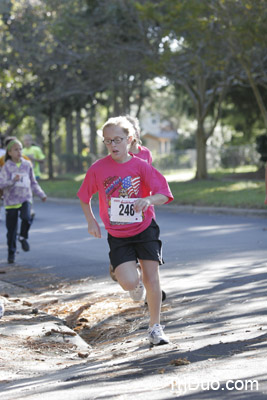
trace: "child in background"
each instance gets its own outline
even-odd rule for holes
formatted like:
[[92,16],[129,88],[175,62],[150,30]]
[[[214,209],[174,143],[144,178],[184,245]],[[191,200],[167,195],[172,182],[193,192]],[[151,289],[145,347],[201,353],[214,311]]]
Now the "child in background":
[[135,135],[130,147],[129,152],[131,154],[133,154],[138,157],[144,160],[150,164],[152,164],[152,154],[150,150],[147,147],[141,146],[141,140],[140,135],[141,137],[141,132],[140,125],[138,119],[129,115],[126,115],[127,120],[133,125],[135,131]]
[[24,251],[29,251],[28,234],[32,220],[31,213],[32,191],[44,201],[47,199],[45,194],[35,179],[31,162],[26,160],[22,156],[22,145],[19,140],[13,139],[7,145],[6,150],[5,163],[0,172],[0,188],[3,189],[4,204],[6,211],[7,243],[8,245],[8,263],[14,263],[15,259],[17,233],[18,219],[19,215],[22,221],[21,226],[19,240]]
[[[3,141],[4,149],[3,149],[4,151],[0,157],[0,169],[2,168],[5,162],[6,148],[9,142],[13,140],[18,139],[14,136],[10,136],[6,137]],[[26,160],[30,160],[30,158],[25,155],[22,155],[22,157]]]
[[41,175],[40,165],[44,162],[45,158],[45,156],[41,148],[35,144],[33,142],[32,136],[30,135],[24,135],[23,140],[24,146],[23,151],[23,155],[29,157],[33,165],[33,168],[36,180],[39,180]]
[[124,290],[129,291],[139,290],[140,277],[136,264],[138,259],[141,265],[143,281],[146,289],[148,307],[150,315],[148,338],[152,345],[161,345],[169,342],[160,324],[161,292],[159,276],[159,264],[162,264],[161,243],[159,236],[159,228],[156,222],[153,205],[159,205],[170,202],[173,198],[166,180],[157,170],[143,160],[129,153],[129,149],[135,136],[134,128],[126,117],[110,118],[102,128],[104,142],[108,149],[109,155],[95,162],[89,169],[78,193],[82,209],[88,222],[88,233],[97,238],[101,238],[100,226],[96,220],[91,207],[91,197],[98,192],[99,196],[99,202],[100,216],[108,233],[108,241],[110,249],[109,257],[119,283]]

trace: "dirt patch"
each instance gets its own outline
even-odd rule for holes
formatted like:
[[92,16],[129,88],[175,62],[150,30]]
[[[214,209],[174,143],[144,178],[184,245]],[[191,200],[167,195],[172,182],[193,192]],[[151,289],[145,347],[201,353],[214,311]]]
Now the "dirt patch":
[[[148,307],[141,302],[133,302],[125,293],[108,293],[104,296],[94,295],[89,302],[83,299],[67,302],[63,304],[47,304],[42,310],[63,320],[66,324],[76,332],[90,345],[94,347],[104,346],[109,342],[121,341],[126,339],[131,336],[136,332],[141,330],[146,331],[148,324]],[[171,306],[167,304],[162,306],[166,312]]]
[[[2,292],[5,293],[6,309],[5,315],[1,320],[0,345],[0,363],[1,383],[16,379],[26,378],[88,362],[104,362],[119,358],[126,359],[131,358],[136,359],[150,357],[152,353],[158,354],[167,350],[157,348],[152,350],[146,337],[149,316],[147,306],[142,302],[133,302],[127,292],[123,292],[117,284],[110,287],[102,282],[88,278],[55,286],[48,283],[46,290],[42,284],[42,292],[33,293],[23,289],[14,297],[15,288],[3,282]],[[164,325],[165,316],[172,307],[172,303],[164,302],[162,308],[162,322]],[[169,344],[170,348],[176,348],[176,344]]]

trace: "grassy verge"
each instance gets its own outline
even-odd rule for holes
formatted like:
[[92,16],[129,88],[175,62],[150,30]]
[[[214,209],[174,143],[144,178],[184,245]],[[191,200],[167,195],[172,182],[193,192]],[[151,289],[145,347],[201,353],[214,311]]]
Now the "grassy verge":
[[[214,171],[209,173],[210,179],[202,181],[196,181],[192,179],[194,175],[193,171],[165,171],[164,175],[166,176],[175,199],[173,204],[182,205],[210,206],[219,207],[253,208],[260,209],[264,209],[265,188],[264,180],[248,179],[244,179],[244,172],[250,172],[254,170],[252,168],[248,171],[243,169],[235,170],[235,175],[233,180],[233,170]],[[70,176],[66,179],[46,180],[41,181],[41,186],[49,197],[66,198],[77,198],[76,194],[83,180],[84,174],[77,176]]]
[[81,184],[81,182],[77,181],[74,179],[67,179],[61,180],[59,177],[58,179],[52,180],[42,180],[40,181],[40,185],[45,192],[49,197],[62,198],[77,198],[76,194],[78,191]]
[[175,198],[175,204],[203,206],[249,208],[266,208],[263,203],[264,201],[264,185],[262,182],[248,181],[240,181],[230,182],[214,180],[212,180],[201,182],[197,181],[185,182],[170,182],[170,187]]

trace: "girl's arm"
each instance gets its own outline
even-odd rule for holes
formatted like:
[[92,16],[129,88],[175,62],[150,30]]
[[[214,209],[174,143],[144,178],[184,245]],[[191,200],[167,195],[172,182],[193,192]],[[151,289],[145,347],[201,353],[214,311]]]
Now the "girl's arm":
[[3,189],[14,185],[19,178],[19,175],[16,175],[12,181],[11,176],[7,171],[4,164],[0,172],[0,188]]
[[36,180],[33,170],[32,165],[30,165],[29,173],[29,177],[31,186],[32,192],[39,197],[42,201],[46,201],[47,197],[43,190],[42,189],[39,184]]
[[160,194],[156,194],[143,198],[141,198],[136,201],[134,205],[134,208],[136,212],[144,211],[145,212],[148,208],[149,206],[154,205],[161,205],[166,203],[169,199],[167,196]]
[[91,199],[90,202],[88,204],[80,200],[80,203],[85,216],[88,224],[88,233],[93,236],[97,238],[101,238],[101,232],[100,227],[93,213],[91,206]]

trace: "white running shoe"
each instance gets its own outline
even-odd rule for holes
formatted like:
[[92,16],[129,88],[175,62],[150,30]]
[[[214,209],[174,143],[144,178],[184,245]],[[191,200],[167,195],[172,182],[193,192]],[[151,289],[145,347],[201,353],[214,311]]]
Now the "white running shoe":
[[133,301],[138,302],[144,300],[145,296],[145,290],[144,285],[142,281],[143,280],[140,280],[138,285],[137,286],[134,290],[129,291],[129,294]]
[[168,337],[164,334],[163,330],[165,326],[163,326],[159,324],[154,324],[153,327],[149,328],[148,331],[148,339],[152,345],[162,345],[170,343]]

